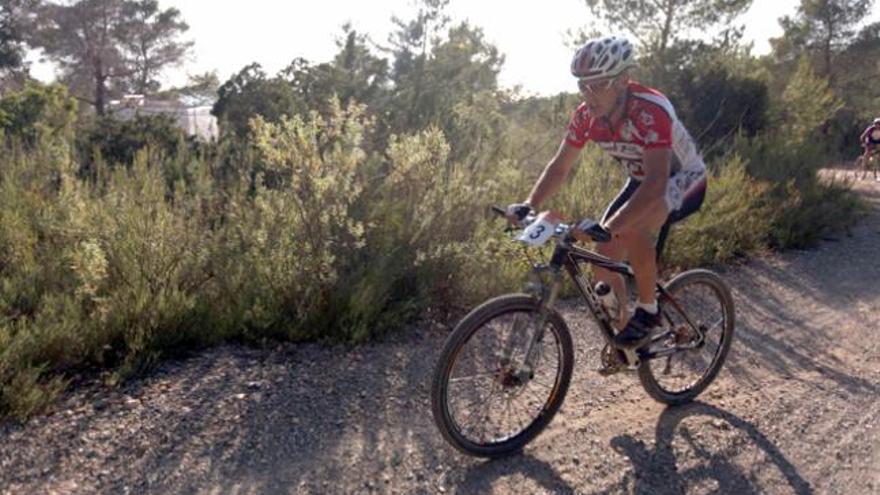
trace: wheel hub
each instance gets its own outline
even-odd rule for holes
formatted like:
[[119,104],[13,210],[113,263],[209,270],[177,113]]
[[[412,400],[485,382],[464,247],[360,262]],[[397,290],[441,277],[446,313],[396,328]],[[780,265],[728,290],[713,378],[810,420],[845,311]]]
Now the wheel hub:
[[690,326],[686,325],[679,325],[675,330],[675,344],[680,346],[693,344],[700,337]]

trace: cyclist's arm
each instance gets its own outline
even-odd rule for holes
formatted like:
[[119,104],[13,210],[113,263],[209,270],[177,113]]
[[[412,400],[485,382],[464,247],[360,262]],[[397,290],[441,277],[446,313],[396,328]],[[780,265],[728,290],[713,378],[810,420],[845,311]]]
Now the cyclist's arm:
[[868,136],[871,131],[871,128],[869,127],[861,134],[860,139],[859,138],[860,143],[866,144],[868,140]]
[[642,218],[655,211],[659,201],[664,201],[668,178],[670,173],[672,151],[668,148],[645,149],[643,159],[643,168],[645,175],[642,182],[628,202],[613,215],[603,226],[613,233],[627,230],[637,225]]
[[545,167],[540,177],[529,194],[527,202],[534,208],[538,208],[541,203],[557,192],[565,181],[572,168],[575,163],[580,152],[580,148],[571,145],[563,140],[556,154]]

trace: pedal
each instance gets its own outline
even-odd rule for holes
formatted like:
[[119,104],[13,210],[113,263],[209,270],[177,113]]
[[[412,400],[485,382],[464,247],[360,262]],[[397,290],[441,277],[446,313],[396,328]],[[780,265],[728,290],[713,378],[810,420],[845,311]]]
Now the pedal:
[[613,348],[606,344],[600,354],[601,365],[596,371],[602,376],[609,376],[624,371],[632,371],[637,368],[630,367],[628,363],[624,361],[620,353],[617,349]]

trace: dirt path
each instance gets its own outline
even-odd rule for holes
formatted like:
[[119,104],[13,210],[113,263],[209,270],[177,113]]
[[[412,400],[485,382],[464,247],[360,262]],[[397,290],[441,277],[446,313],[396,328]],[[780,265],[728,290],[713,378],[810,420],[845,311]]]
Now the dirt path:
[[71,393],[53,414],[19,426],[0,426],[0,494],[64,493],[247,494],[280,493],[457,493],[538,494],[673,493],[880,494],[880,262],[880,185],[866,182],[857,185],[876,209],[850,236],[812,250],[759,259],[723,273],[734,289],[738,315],[737,337],[726,368],[697,404],[669,410],[649,400],[632,374],[601,378],[594,372],[599,340],[576,306],[565,308],[576,342],[576,371],[566,403],[550,427],[519,456],[492,462],[461,456],[443,442],[433,426],[429,409],[429,375],[447,330],[425,328],[353,349],[301,345],[263,351],[231,346],[214,349],[186,361],[165,364],[153,375],[116,391],[88,385]]

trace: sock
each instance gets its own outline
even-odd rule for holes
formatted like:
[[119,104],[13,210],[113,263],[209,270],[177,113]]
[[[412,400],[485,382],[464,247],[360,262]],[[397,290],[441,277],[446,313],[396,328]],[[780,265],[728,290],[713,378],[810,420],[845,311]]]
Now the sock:
[[653,314],[657,314],[658,310],[658,306],[655,300],[652,304],[647,304],[640,302],[637,305],[637,307],[641,308],[649,313]]

